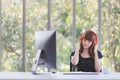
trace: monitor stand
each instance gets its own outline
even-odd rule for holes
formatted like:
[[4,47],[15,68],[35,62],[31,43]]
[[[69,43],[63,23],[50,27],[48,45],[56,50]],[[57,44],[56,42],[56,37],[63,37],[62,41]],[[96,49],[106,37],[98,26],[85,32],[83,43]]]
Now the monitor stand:
[[40,48],[37,52],[36,56],[31,69],[32,74],[39,75],[46,75],[55,74],[57,72],[55,71],[51,71],[48,67],[48,72],[37,72],[37,70],[39,59],[42,53],[42,50]]
[[39,60],[39,58],[41,54],[42,50],[40,48],[37,52],[35,59],[32,66],[31,71],[34,75],[35,74],[38,72],[36,72]]

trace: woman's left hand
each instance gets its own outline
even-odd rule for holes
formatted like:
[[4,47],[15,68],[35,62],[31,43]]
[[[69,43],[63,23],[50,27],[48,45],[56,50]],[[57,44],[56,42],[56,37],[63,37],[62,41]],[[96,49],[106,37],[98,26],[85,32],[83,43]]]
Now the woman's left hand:
[[94,49],[94,53],[97,54],[97,50],[98,46],[99,45],[95,44]]

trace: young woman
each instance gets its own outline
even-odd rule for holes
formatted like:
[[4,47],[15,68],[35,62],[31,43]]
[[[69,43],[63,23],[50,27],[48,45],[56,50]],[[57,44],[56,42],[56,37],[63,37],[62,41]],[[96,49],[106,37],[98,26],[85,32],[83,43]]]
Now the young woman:
[[102,56],[100,52],[98,51],[97,50],[98,39],[96,33],[90,30],[89,30],[87,31],[86,31],[79,36],[79,43],[77,47],[76,48],[74,55],[73,55],[71,60],[72,64],[77,66],[77,71],[90,72],[100,72],[101,68],[101,60]]

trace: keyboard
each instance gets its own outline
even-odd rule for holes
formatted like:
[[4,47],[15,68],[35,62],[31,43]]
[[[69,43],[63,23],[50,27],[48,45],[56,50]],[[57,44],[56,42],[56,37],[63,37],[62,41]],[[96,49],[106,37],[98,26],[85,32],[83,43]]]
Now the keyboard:
[[98,72],[63,72],[63,75],[98,75],[100,73]]

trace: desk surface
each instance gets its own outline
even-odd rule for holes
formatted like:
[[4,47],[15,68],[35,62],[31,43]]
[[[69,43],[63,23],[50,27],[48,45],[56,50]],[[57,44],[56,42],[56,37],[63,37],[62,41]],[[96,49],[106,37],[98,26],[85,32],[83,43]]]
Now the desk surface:
[[64,75],[61,73],[60,72],[55,74],[37,75],[33,74],[30,72],[0,72],[0,80],[97,80],[95,79],[100,80],[102,79],[107,80],[111,80],[120,79],[120,73],[113,73],[105,74],[101,73],[97,75]]

